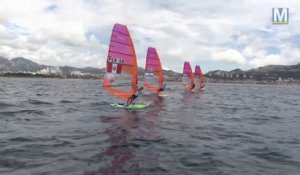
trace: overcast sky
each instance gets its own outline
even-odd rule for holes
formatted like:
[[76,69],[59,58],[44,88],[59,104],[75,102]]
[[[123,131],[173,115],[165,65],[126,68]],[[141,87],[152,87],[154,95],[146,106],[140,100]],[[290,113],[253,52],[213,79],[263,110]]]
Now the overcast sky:
[[[0,0],[0,55],[10,59],[21,56],[42,64],[58,66],[67,65],[81,67],[89,66],[103,68],[105,64],[111,32],[114,23],[119,23],[127,25],[134,43],[139,66],[144,67],[147,48],[151,46],[156,48],[160,56],[164,68],[170,69],[181,72],[185,60],[190,61],[193,67],[198,63],[204,72],[217,69],[229,70],[239,67],[243,69],[248,69],[270,64],[282,64],[286,65],[300,63],[300,0],[220,0],[201,1],[197,0]],[[288,25],[272,25],[272,7],[288,7],[290,14],[290,21]]]

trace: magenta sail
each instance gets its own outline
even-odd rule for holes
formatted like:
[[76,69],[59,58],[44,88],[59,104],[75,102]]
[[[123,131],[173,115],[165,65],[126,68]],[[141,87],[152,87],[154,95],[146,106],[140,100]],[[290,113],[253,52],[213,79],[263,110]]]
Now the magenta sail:
[[[110,46],[109,50],[108,57],[113,58],[120,58],[120,59],[116,61],[121,61],[123,65],[127,65],[134,66],[135,64],[132,60],[136,57],[133,44],[128,30],[126,26],[119,24],[115,24],[113,30],[111,38]],[[111,60],[114,61],[115,61],[115,59]]]
[[159,93],[159,89],[163,86],[163,73],[161,64],[160,59],[155,48],[149,47],[147,53],[145,70],[144,83],[144,87],[150,91],[151,91],[154,93]]
[[193,88],[194,84],[194,76],[189,62],[186,61],[185,63],[184,61],[183,74],[182,82],[184,86],[187,90],[191,90]]
[[126,100],[136,92],[137,86],[137,63],[135,51],[133,43],[128,30],[126,26],[119,24],[115,24],[113,28],[107,60],[106,65],[106,73],[103,79],[103,85],[108,92],[117,97],[126,101]]

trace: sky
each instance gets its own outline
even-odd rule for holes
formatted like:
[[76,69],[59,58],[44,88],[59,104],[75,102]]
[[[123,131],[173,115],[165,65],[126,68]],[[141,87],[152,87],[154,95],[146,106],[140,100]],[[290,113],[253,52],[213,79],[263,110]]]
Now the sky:
[[[139,66],[144,67],[147,48],[152,47],[156,48],[164,68],[182,72],[183,61],[190,61],[192,67],[199,64],[204,72],[217,69],[228,70],[240,68],[245,70],[271,64],[290,65],[300,63],[300,0],[230,0],[226,1],[220,0],[201,1],[195,0],[68,0],[0,0],[0,56],[11,59],[15,57],[24,57],[41,64],[57,66],[62,66],[66,65],[80,67],[90,66],[100,68],[105,67],[108,49],[112,28],[115,23],[127,25],[134,43]],[[273,7],[284,8],[289,8],[289,25],[272,25],[272,11]]]

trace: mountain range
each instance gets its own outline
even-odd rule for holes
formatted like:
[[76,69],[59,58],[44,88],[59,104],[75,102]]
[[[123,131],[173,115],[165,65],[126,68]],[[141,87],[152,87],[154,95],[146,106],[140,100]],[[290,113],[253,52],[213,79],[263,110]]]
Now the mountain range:
[[10,60],[6,58],[2,57],[0,57],[0,71],[4,71],[19,72],[35,72],[40,70],[46,67],[42,65],[40,65],[34,62],[24,58],[20,57],[14,58]]
[[[213,79],[236,80],[251,79],[259,81],[264,80],[276,80],[279,78],[287,79],[289,78],[296,79],[300,80],[300,63],[295,65],[270,65],[244,71],[240,69],[236,69],[229,71],[218,70],[210,71],[204,75],[205,77]],[[21,57],[14,58],[10,60],[4,57],[0,57],[0,72],[36,72],[47,67],[54,67],[52,66],[41,65],[30,60],[25,58]],[[63,74],[66,75],[70,74],[73,71],[79,71],[83,73],[98,74],[105,74],[105,68],[96,68],[90,67],[80,68],[68,66],[59,67]],[[174,77],[179,80],[183,74],[175,72],[171,70],[163,70],[165,76]],[[144,75],[144,69],[139,67],[138,72],[139,75]]]
[[252,69],[244,71],[240,69],[236,69],[229,71],[217,70],[211,71],[205,74],[205,76],[214,79],[225,79],[234,80],[251,79],[259,81],[264,80],[277,80],[281,78],[284,79],[289,79],[291,78],[300,80],[300,62],[299,64],[293,65],[271,65],[255,68],[257,69]]
[[[54,67],[52,66],[41,65],[30,60],[25,58],[21,57],[14,58],[10,60],[6,58],[2,57],[0,57],[0,72],[6,71],[15,72],[36,72],[43,69],[47,67]],[[61,66],[60,69],[64,75],[70,74],[73,71],[79,71],[83,73],[98,74],[104,74],[105,72],[105,68],[96,68],[90,67],[80,68],[68,66]],[[172,77],[181,77],[181,74],[173,71],[171,70],[163,70],[165,75]],[[138,74],[140,75],[144,75],[144,69],[139,67],[138,70]]]

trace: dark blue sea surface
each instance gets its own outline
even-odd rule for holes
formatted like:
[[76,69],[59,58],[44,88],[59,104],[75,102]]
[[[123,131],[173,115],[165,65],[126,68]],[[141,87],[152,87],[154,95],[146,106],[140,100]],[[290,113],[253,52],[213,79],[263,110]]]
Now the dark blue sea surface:
[[146,94],[139,98],[138,102],[151,103],[149,108],[139,111],[128,111],[111,107],[109,103],[116,103],[120,101],[103,90],[101,80],[57,79],[5,78],[1,77],[0,85],[0,175],[61,175],[131,174],[152,175],[156,174],[169,175],[212,174],[242,175],[300,175],[300,86],[272,85],[206,84],[206,91],[196,92],[185,92],[179,83],[167,83],[167,97],[162,97]]

